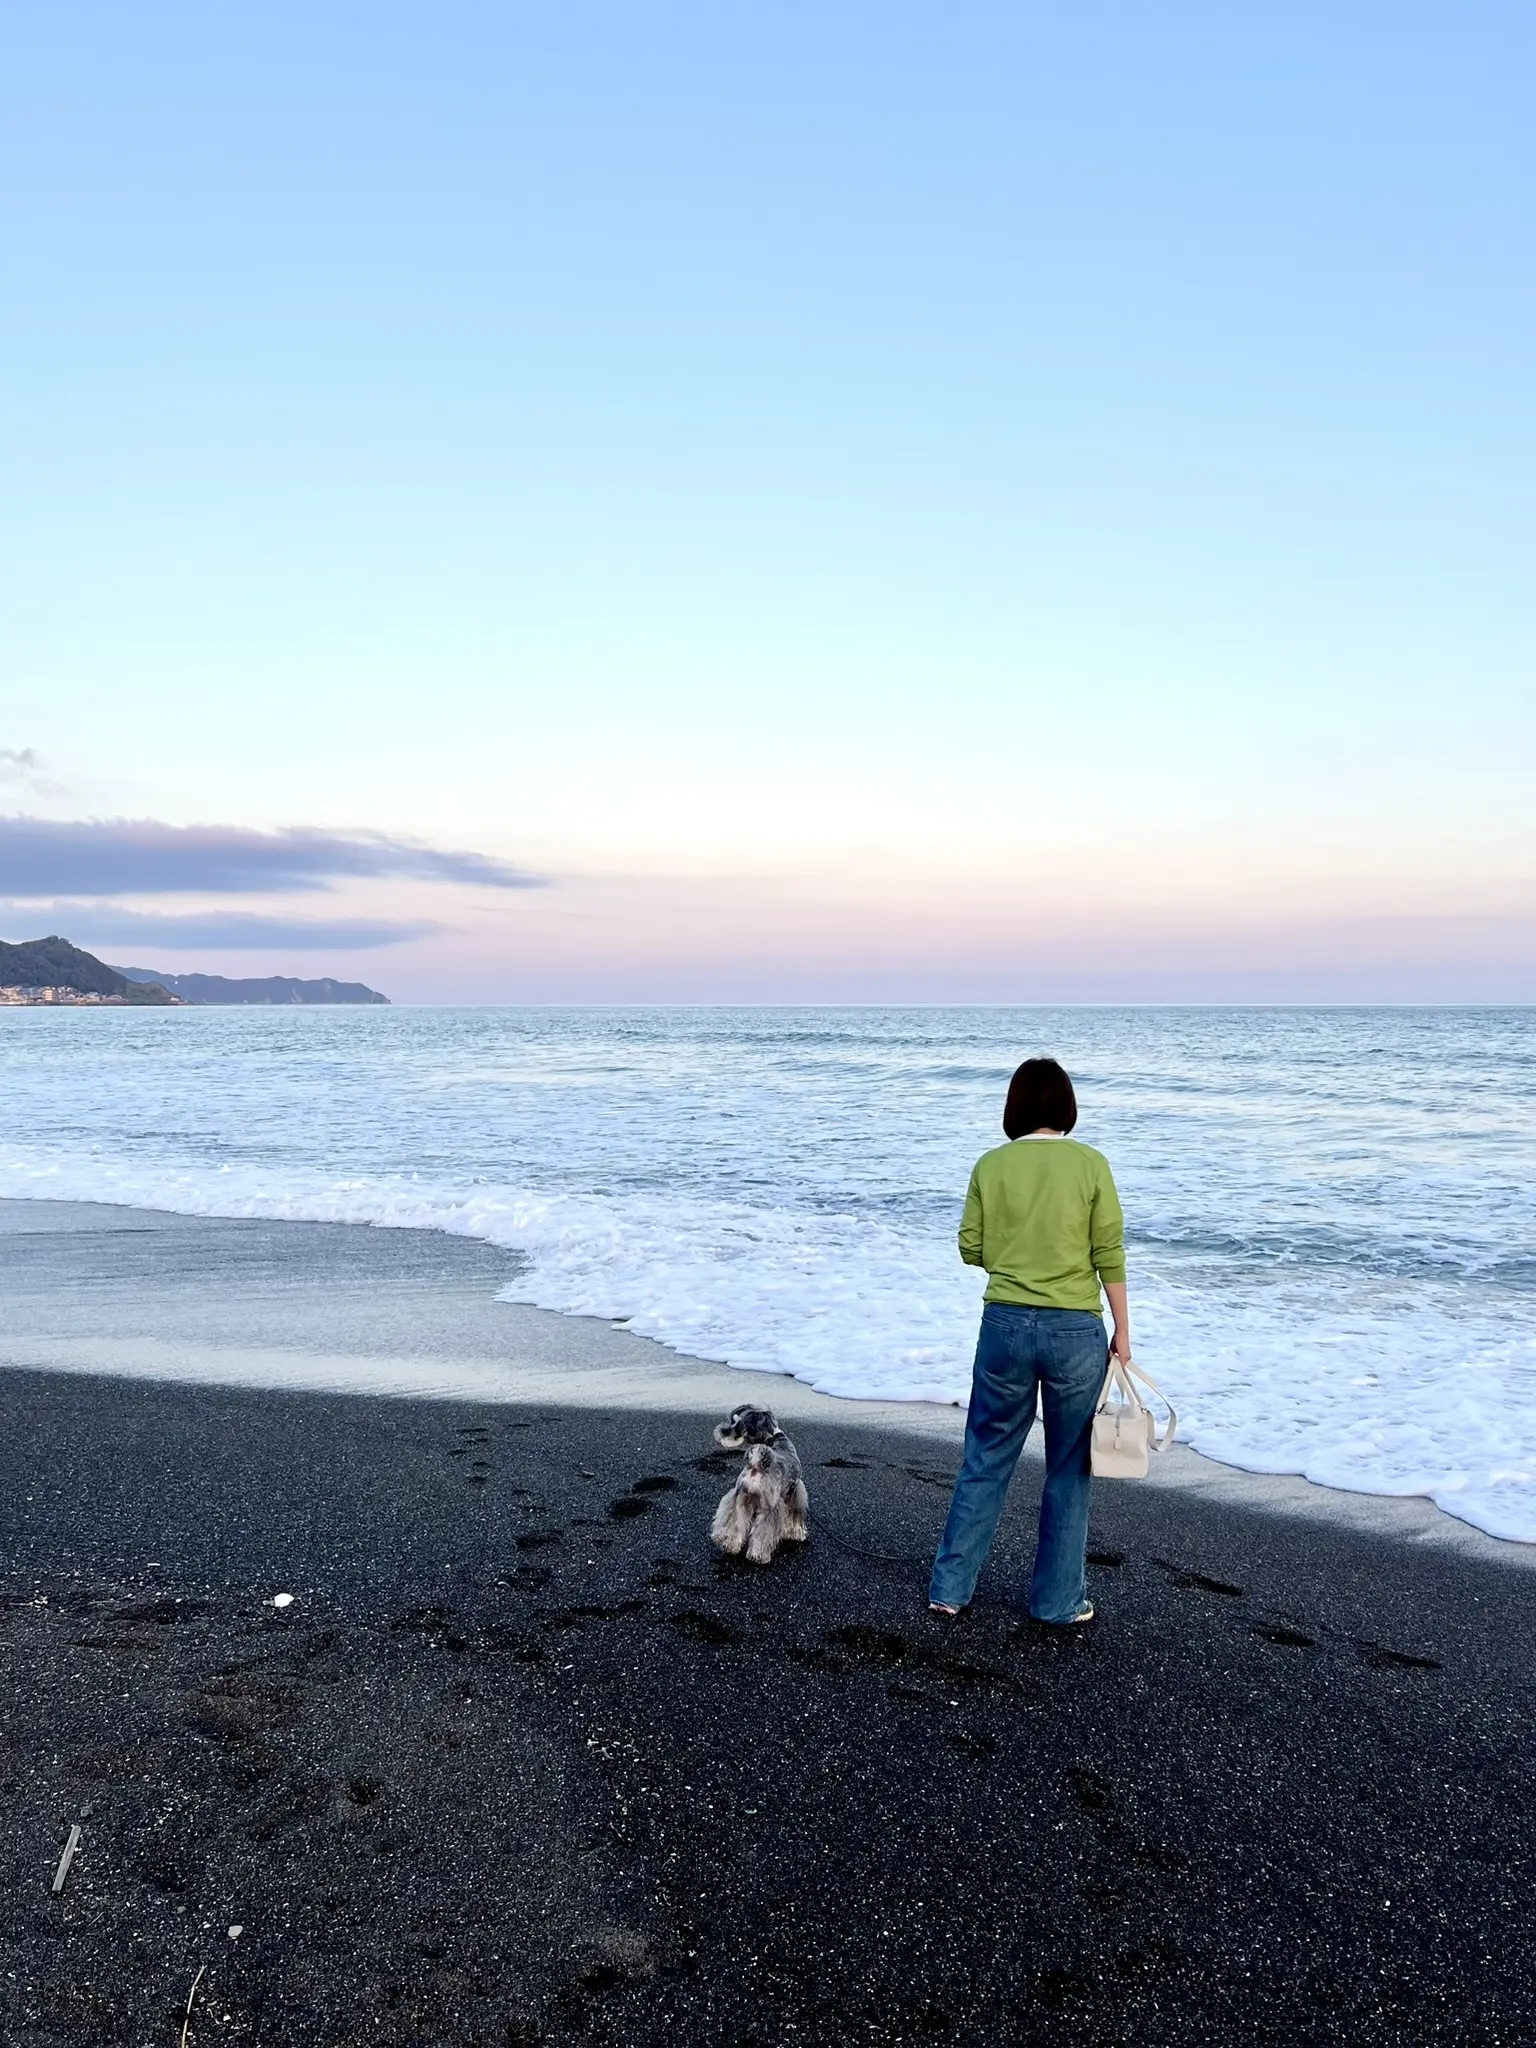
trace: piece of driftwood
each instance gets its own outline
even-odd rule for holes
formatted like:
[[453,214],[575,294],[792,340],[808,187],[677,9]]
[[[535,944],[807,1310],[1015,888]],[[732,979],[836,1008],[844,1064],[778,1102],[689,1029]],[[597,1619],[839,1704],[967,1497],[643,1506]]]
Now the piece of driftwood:
[[73,1860],[82,1837],[82,1828],[76,1823],[71,1825],[66,1843],[60,1858],[52,1883],[52,1892],[55,1896],[62,1891]]
[[187,2048],[188,2032],[193,2005],[197,1990],[207,1967],[205,1963],[200,1967],[193,1980],[189,1993],[183,2025],[181,2032],[180,2048]]

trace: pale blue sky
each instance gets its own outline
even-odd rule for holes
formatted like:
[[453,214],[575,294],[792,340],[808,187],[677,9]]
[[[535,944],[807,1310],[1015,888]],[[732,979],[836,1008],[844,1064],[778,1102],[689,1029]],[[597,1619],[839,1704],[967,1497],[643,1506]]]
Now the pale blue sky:
[[1169,995],[1536,997],[1535,420],[1536,14],[1526,5],[616,6],[42,4],[0,10],[0,432],[0,800],[17,813],[408,838],[509,863],[550,885],[517,890],[346,862],[317,889],[230,898],[186,867],[175,890],[41,897],[0,865],[0,936],[60,926],[120,958],[265,971],[291,965],[293,919],[336,923],[336,965],[398,992],[528,997]]

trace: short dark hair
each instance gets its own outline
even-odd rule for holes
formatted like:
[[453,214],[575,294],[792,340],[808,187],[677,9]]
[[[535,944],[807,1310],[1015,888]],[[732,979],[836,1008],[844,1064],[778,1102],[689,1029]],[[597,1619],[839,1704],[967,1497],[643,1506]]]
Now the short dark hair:
[[1078,1110],[1073,1084],[1062,1066],[1053,1058],[1034,1058],[1023,1061],[1011,1078],[1003,1115],[1003,1128],[1010,1141],[1043,1128],[1069,1133],[1077,1122]]

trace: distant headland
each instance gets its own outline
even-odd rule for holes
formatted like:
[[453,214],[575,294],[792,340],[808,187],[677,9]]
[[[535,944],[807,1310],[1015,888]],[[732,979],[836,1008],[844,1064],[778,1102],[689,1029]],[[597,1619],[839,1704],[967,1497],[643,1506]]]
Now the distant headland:
[[232,978],[198,973],[172,974],[128,966],[115,970],[132,984],[164,986],[176,1000],[193,1005],[389,1004],[389,997],[363,984],[339,981],[332,978],[302,979],[280,976],[260,978]]
[[14,944],[0,942],[0,1005],[97,1006],[144,1006],[386,1004],[390,999],[365,985],[326,978],[304,980],[281,976],[245,979],[199,974],[172,974],[134,967],[114,968],[55,934],[46,938]]
[[134,982],[56,934],[45,938],[14,945],[0,941],[0,1004],[89,1005],[174,1005],[179,999],[157,981]]

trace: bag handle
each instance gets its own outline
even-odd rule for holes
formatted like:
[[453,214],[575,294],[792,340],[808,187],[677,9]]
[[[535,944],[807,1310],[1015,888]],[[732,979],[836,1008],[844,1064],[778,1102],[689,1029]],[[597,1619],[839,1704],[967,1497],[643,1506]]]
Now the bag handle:
[[1168,1397],[1152,1378],[1137,1365],[1121,1361],[1117,1354],[1111,1351],[1108,1357],[1105,1379],[1096,1407],[1096,1413],[1108,1407],[1112,1391],[1119,1391],[1130,1406],[1146,1411],[1149,1404],[1143,1400],[1134,1383],[1137,1379],[1158,1398],[1168,1411],[1168,1419],[1160,1439],[1154,1421],[1150,1436],[1151,1448],[1159,1452],[1165,1451],[1177,1432],[1178,1422],[1177,1412]]

